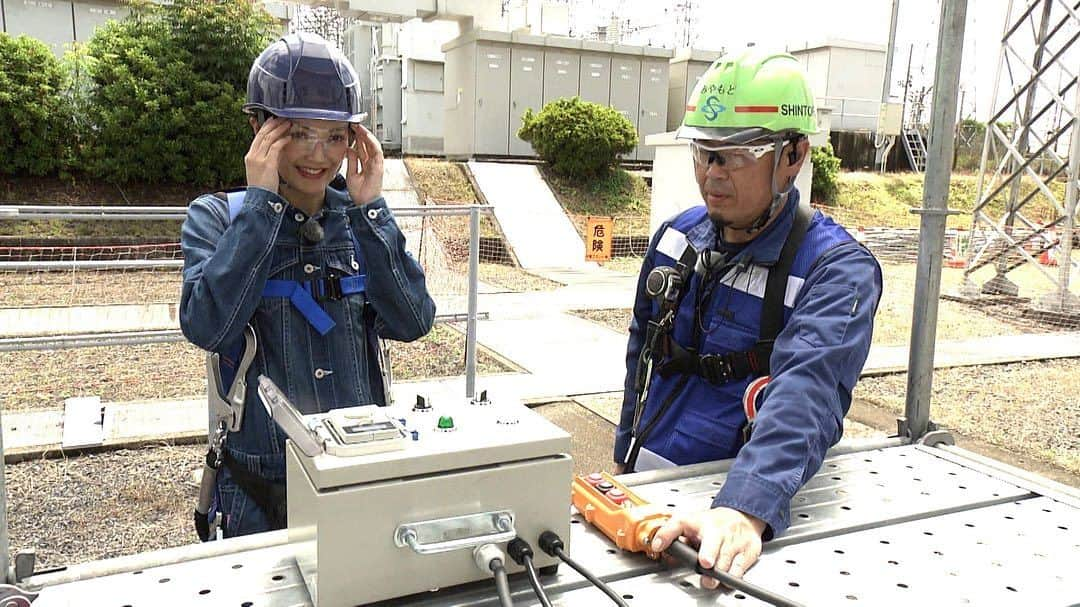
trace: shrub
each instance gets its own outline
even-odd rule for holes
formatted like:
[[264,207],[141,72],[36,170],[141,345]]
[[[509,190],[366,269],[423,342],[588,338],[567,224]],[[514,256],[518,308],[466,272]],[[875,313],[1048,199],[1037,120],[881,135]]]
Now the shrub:
[[84,158],[86,170],[95,177],[112,182],[143,181],[215,185],[243,180],[243,157],[251,141],[250,129],[240,110],[246,94],[247,72],[253,60],[271,40],[277,26],[270,15],[254,3],[243,0],[179,0],[167,5],[138,4],[126,20],[113,22],[98,31],[89,44],[93,85],[89,100]]
[[27,175],[47,175],[63,167],[69,156],[68,137],[71,125],[70,107],[62,94],[64,76],[59,62],[47,45],[26,35],[14,37],[0,32],[0,173]]
[[617,163],[619,155],[631,152],[637,144],[638,139],[635,127],[629,120],[613,108],[571,97],[559,99],[548,104],[537,114],[528,109],[522,118],[523,124],[517,136],[532,144],[535,151],[557,173],[577,181],[602,175]]
[[833,152],[832,145],[827,142],[825,146],[813,147],[811,151],[811,160],[813,165],[812,184],[811,188],[813,199],[827,204],[835,202],[838,191],[838,180],[841,161]]

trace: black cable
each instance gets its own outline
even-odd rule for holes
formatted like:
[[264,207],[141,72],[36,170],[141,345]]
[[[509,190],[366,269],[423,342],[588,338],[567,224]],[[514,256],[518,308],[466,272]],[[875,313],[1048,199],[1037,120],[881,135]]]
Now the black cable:
[[553,607],[538,577],[531,557],[526,557],[524,561],[529,580],[538,599],[543,607]]
[[513,602],[510,593],[508,578],[504,565],[500,559],[493,559],[490,565],[491,571],[493,572],[498,596],[502,607],[513,607]]
[[700,565],[698,552],[686,543],[676,540],[668,548],[665,552],[683,563],[699,574],[716,580],[730,588],[741,591],[748,595],[778,607],[802,607],[802,604],[758,586],[725,572],[721,572],[711,568],[705,568]]
[[550,531],[544,531],[540,536],[538,542],[540,548],[549,555],[557,557],[584,577],[621,607],[630,607],[623,599],[605,583],[568,556],[563,549],[564,545],[558,535]]
[[534,553],[531,547],[526,541],[519,537],[508,543],[507,548],[507,554],[519,565],[523,565],[526,569],[529,581],[538,599],[543,607],[552,607],[551,603],[537,575],[532,558]]

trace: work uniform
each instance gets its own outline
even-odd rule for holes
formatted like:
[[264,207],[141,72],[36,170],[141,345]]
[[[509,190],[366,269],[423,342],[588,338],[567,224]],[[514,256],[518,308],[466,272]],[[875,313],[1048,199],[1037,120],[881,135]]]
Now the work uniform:
[[[243,535],[281,526],[237,486],[231,467],[238,465],[258,478],[280,486],[284,481],[284,433],[269,417],[256,392],[260,373],[272,379],[304,415],[369,403],[385,404],[377,337],[410,342],[428,333],[434,320],[435,304],[427,292],[423,270],[405,249],[405,239],[382,197],[357,207],[344,192],[328,186],[323,209],[310,218],[275,192],[249,186],[232,218],[227,200],[209,194],[192,201],[180,236],[185,260],[179,322],[186,338],[201,348],[221,355],[226,365],[233,364],[242,344],[245,326],[251,322],[257,335],[256,356],[248,372],[242,427],[227,436],[227,464],[217,476],[217,509],[222,513],[225,536]],[[301,226],[311,220],[322,226],[322,238],[315,243],[301,235]]]
[[[677,373],[666,377],[654,370],[640,425],[654,424],[637,457],[635,471],[737,457],[712,507],[731,507],[767,522],[767,538],[783,532],[790,524],[789,500],[818,469],[828,448],[842,437],[842,421],[871,344],[873,320],[882,288],[881,269],[870,252],[857,243],[843,227],[815,211],[793,261],[784,296],[784,327],[776,339],[769,359],[772,379],[765,389],[750,442],[743,444],[744,413],[741,400],[753,376],[715,384],[696,374]],[[663,224],[651,241],[639,278],[626,360],[627,372],[622,412],[614,449],[615,462],[625,462],[631,447],[631,430],[636,400],[635,373],[649,320],[655,318],[660,305],[645,293],[645,279],[655,266],[675,266],[688,246],[699,252],[707,249],[726,253],[726,261],[707,274],[699,267],[684,287],[670,337],[679,345],[703,355],[751,351],[759,339],[763,297],[770,268],[776,263],[793,224],[799,196],[793,188],[776,219],[743,247],[723,243],[704,206],[692,207]]]

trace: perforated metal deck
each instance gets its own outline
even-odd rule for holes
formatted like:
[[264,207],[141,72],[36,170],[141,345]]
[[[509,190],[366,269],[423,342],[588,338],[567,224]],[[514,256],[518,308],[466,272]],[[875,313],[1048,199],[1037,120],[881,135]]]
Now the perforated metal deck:
[[[948,605],[1070,605],[1080,602],[1080,577],[1075,574],[1080,558],[1080,509],[1002,480],[954,455],[944,459],[926,447],[898,447],[828,458],[818,475],[796,496],[792,506],[793,525],[785,535],[767,544],[759,563],[747,575],[747,580],[807,605],[884,605],[917,604]],[[287,545],[46,587],[34,606],[100,605],[142,607],[166,604],[268,607],[312,605]],[[697,576],[615,549],[609,541],[573,515],[570,554],[625,596],[629,605],[764,605],[741,593],[722,594],[697,588]],[[633,487],[643,498],[681,510],[707,508],[724,475],[709,475]],[[467,607],[499,605],[490,582],[479,583],[396,599],[384,605]],[[543,579],[553,602],[563,606],[603,605],[611,602],[565,565],[556,576]],[[538,605],[524,579],[513,579],[515,605]]]

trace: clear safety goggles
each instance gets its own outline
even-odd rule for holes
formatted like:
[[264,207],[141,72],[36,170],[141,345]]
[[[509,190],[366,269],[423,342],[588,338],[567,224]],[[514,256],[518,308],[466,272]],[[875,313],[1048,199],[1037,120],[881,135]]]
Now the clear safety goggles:
[[691,140],[690,145],[692,154],[695,164],[706,168],[714,162],[720,167],[726,170],[733,171],[755,165],[763,156],[774,150],[774,144],[770,143],[753,146],[735,146],[719,144],[700,140]]
[[292,144],[305,153],[310,153],[314,151],[317,144],[322,143],[325,151],[343,151],[349,144],[350,138],[347,130],[324,131],[307,128],[299,128],[293,127],[289,134]]

